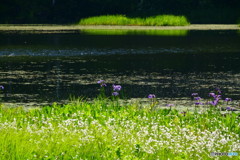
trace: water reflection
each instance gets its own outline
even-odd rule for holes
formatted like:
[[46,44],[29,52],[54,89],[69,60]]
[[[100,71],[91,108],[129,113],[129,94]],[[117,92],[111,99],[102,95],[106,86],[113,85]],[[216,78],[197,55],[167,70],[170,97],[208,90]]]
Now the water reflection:
[[[167,32],[168,35],[180,33],[183,31],[153,31],[144,33],[149,35],[143,35],[144,31],[137,31],[139,32],[125,30],[126,34],[129,32],[133,34],[127,35],[88,35],[83,32],[78,33],[60,34],[32,34],[28,33],[22,34],[0,33],[0,55],[11,56],[29,55],[32,56],[70,56],[93,55],[127,54],[147,54],[170,53],[201,53],[234,52],[238,53],[239,51],[240,38],[236,31],[191,31],[185,36],[161,36]],[[155,34],[159,33],[158,37],[151,35],[150,33]]]
[[129,35],[140,35],[157,36],[187,36],[188,32],[188,30],[135,30],[117,29],[112,29],[108,30],[100,29],[83,29],[85,30],[80,30],[80,34],[81,33],[88,35]]

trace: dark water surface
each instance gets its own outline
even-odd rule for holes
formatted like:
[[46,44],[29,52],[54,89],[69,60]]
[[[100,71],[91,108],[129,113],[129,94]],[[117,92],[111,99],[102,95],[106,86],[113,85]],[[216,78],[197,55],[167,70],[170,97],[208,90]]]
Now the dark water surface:
[[157,33],[138,32],[102,34],[90,33],[79,31],[75,33],[54,33],[50,34],[16,33],[0,33],[0,85],[4,85],[5,89],[1,97],[4,102],[30,103],[31,102],[51,102],[69,99],[69,95],[82,96],[93,98],[99,93],[97,81],[101,79],[105,79],[108,85],[107,94],[111,95],[111,84],[121,84],[123,88],[123,93],[126,98],[139,98],[146,97],[150,93],[154,93],[160,98],[186,98],[193,92],[198,92],[203,97],[216,87],[220,87],[223,91],[223,95],[235,99],[240,99],[240,34],[235,31],[189,31]]

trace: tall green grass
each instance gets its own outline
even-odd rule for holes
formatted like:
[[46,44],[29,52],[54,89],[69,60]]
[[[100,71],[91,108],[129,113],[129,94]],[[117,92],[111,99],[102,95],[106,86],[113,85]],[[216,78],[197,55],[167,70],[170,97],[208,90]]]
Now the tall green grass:
[[[114,101],[106,99],[96,99],[92,102],[88,102],[81,100],[77,100],[65,105],[59,105],[55,104],[36,109],[29,109],[27,110],[22,107],[14,108],[9,108],[2,106],[0,110],[0,159],[20,159],[24,160],[29,159],[79,159],[136,159],[187,159],[211,159],[210,152],[233,152],[239,151],[240,144],[239,139],[240,132],[239,119],[238,115],[234,113],[227,114],[223,116],[220,111],[212,109],[207,112],[201,113],[193,113],[187,112],[183,114],[172,108],[166,109],[153,109],[150,103],[144,107],[137,103],[121,105],[117,100]],[[227,159],[227,156],[223,156],[218,159]]]
[[146,26],[183,26],[188,25],[190,24],[187,19],[187,18],[183,16],[165,15],[160,15],[151,17],[143,18],[130,18],[123,15],[103,15],[105,16],[88,17],[90,18],[81,19],[79,23],[81,25],[127,25]]

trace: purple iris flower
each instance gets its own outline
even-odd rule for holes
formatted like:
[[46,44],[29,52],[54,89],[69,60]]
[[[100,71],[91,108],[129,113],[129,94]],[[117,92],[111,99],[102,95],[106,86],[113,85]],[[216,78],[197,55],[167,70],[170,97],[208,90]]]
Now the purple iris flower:
[[107,86],[104,80],[100,80],[96,83],[100,84],[101,87],[106,87]]
[[217,105],[219,100],[215,100],[211,102],[208,103],[211,105],[216,106]]
[[193,99],[197,100],[201,100],[201,97],[196,97]]
[[233,108],[229,106],[225,108],[227,109],[226,110],[230,111],[234,109]]
[[0,85],[0,89],[4,90],[4,86]]
[[233,100],[230,98],[225,98],[225,100],[226,102],[231,101]]
[[215,95],[215,93],[209,93],[209,96],[214,97]]
[[113,92],[112,95],[114,96],[118,96],[120,94],[117,92]]
[[122,87],[120,86],[122,85],[115,85],[113,84],[112,86],[114,91],[120,91]]
[[173,104],[167,104],[167,107],[171,107],[175,105]]
[[149,94],[148,97],[150,99],[155,98],[157,97],[153,94]]
[[217,100],[221,99],[221,95],[216,95],[215,94],[214,99],[219,99]]
[[195,102],[195,105],[203,105],[203,103],[199,102]]
[[190,95],[194,96],[198,96],[198,93],[193,93]]
[[104,83],[104,80],[99,80],[97,83],[99,84]]
[[217,93],[222,93],[222,91],[218,88],[216,88]]
[[106,87],[107,85],[104,83],[103,82],[100,86],[102,87]]

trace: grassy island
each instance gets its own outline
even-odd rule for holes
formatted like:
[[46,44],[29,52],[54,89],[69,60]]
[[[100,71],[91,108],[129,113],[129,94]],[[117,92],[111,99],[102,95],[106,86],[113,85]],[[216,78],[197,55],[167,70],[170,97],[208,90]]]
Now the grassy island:
[[165,15],[160,15],[151,17],[143,18],[133,18],[127,17],[123,15],[103,15],[105,16],[88,17],[90,18],[81,19],[79,23],[81,25],[127,25],[132,26],[130,25],[143,26],[185,26],[190,24],[187,19],[187,18],[183,16]]

